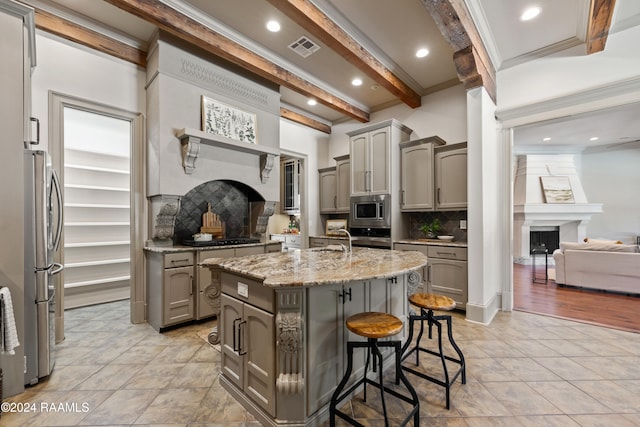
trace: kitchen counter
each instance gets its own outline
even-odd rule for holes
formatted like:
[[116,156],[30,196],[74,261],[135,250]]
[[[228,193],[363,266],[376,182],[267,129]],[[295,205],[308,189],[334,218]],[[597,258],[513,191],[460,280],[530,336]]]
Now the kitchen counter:
[[364,248],[354,248],[353,252],[329,250],[324,248],[311,249],[274,254],[256,255],[222,260],[216,258],[202,261],[201,266],[217,267],[229,272],[241,274],[261,281],[264,286],[271,287],[300,286],[312,286],[328,284],[343,284],[352,281],[378,279],[384,279],[408,273],[426,265],[426,257],[419,252],[383,250]]
[[[221,290],[220,301],[219,336],[221,347],[221,369],[220,384],[264,426],[318,426],[328,418],[330,398],[345,370],[346,343],[350,336],[344,321],[353,314],[368,311],[386,312],[396,316],[406,323],[408,318],[408,290],[418,277],[412,272],[426,265],[426,256],[419,252],[356,248],[352,252],[322,248],[315,248],[287,252],[248,256],[232,259],[209,258],[199,264],[211,268],[211,284]],[[356,360],[353,367],[353,375],[363,375],[364,361],[363,357]],[[392,362],[393,353],[384,353],[385,364]],[[407,332],[403,330],[394,339],[404,340]]]
[[156,245],[151,242],[147,242],[143,249],[145,251],[155,253],[175,253],[191,251],[197,251],[195,252],[219,249],[235,248],[246,247],[263,246],[271,244],[279,244],[279,241],[270,240],[266,242],[250,243],[231,245],[222,245],[200,246],[176,245],[170,246]]
[[466,241],[446,241],[438,239],[403,239],[401,240],[394,241],[394,243],[411,244],[419,245],[442,246],[466,247],[468,246]]

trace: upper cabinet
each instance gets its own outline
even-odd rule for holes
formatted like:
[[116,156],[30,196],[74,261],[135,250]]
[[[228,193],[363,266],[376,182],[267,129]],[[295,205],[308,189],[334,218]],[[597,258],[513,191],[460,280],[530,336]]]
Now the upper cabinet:
[[319,169],[319,205],[320,213],[335,213],[337,201],[336,167],[329,167],[327,168]]
[[401,211],[465,210],[467,206],[467,147],[465,143],[445,145],[445,141],[436,136],[400,144],[401,162]]
[[320,213],[348,213],[350,208],[350,163],[349,155],[334,157],[337,166],[319,169],[319,183],[320,189],[319,193],[320,199]]
[[295,159],[288,159],[281,162],[281,200],[282,212],[286,214],[292,215],[300,213],[300,196],[299,181],[300,169],[299,160]]
[[445,141],[436,136],[432,136],[418,140],[410,141],[400,144],[401,168],[401,188],[401,210],[405,211],[428,210],[433,210],[435,206],[434,197],[435,188],[434,157],[434,148],[445,144]]
[[467,210],[467,143],[462,143],[439,147],[435,149],[435,183],[436,187],[435,202],[437,210]]
[[354,131],[347,133],[350,138],[351,182],[350,196],[385,194],[391,194],[391,148],[400,142],[408,140],[411,130],[395,120],[390,120],[376,124]]

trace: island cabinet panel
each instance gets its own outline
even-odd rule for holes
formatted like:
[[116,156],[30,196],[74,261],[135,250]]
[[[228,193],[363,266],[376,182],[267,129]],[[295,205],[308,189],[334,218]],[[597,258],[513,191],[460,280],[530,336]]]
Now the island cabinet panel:
[[[352,333],[345,327],[345,320],[352,315],[366,311],[365,282],[354,282],[347,285],[330,285],[308,288],[307,293],[307,328],[308,354],[307,415],[311,415],[330,401],[333,392],[344,374],[346,367],[346,341],[362,339]],[[360,374],[364,366],[365,358],[363,353],[354,355],[352,379],[349,383]]]
[[[223,375],[256,404],[272,416],[275,416],[276,405],[275,384],[275,358],[273,350],[275,346],[274,315],[252,304],[256,303],[264,307],[272,306],[273,292],[258,283],[222,273],[221,320],[222,331],[221,340],[221,365]],[[235,297],[228,295],[231,288],[239,289]],[[264,297],[271,292],[271,298]]]

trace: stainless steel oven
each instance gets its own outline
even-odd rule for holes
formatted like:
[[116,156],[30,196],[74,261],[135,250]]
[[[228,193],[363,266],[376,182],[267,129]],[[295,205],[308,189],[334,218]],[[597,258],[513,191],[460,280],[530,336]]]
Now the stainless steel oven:
[[353,247],[363,247],[383,249],[391,249],[391,234],[389,228],[365,228],[351,227],[350,230]]
[[351,197],[350,202],[350,227],[365,228],[383,228],[388,229],[391,225],[391,195],[355,196]]

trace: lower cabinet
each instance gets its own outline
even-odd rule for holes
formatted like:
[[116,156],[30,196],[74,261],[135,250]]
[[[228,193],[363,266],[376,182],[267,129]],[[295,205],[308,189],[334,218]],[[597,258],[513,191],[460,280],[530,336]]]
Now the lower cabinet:
[[147,289],[148,300],[148,322],[158,331],[162,328],[192,320],[194,316],[194,254],[190,251],[170,254],[150,253],[147,260],[147,276],[148,284],[154,284]]
[[309,248],[320,247],[325,247],[329,245],[338,245],[343,244],[348,247],[349,245],[349,239],[324,238],[320,237],[309,237]]
[[422,269],[417,272],[421,275],[421,285],[416,290],[416,292],[425,292],[448,296],[456,301],[456,308],[466,310],[466,305],[468,298],[468,285],[467,248],[458,246],[412,244],[408,243],[397,243],[393,246],[395,250],[419,251],[427,256],[428,260],[427,265]]
[[147,251],[146,255],[147,265],[147,291],[148,299],[147,314],[148,322],[158,331],[168,327],[191,321],[209,318],[217,315],[220,305],[219,299],[220,295],[219,278],[214,278],[210,270],[199,266],[202,261],[209,258],[228,258],[262,254],[266,252],[281,252],[281,243],[236,247],[164,253]]
[[456,301],[456,307],[460,309],[466,309],[468,295],[467,248],[440,246],[428,246],[427,285],[428,292],[448,296]]
[[[407,314],[407,302],[406,285],[403,277],[350,283],[346,285],[328,285],[309,288],[307,292],[308,329],[308,348],[313,349],[308,355],[309,376],[308,380],[307,397],[308,413],[311,414],[330,401],[333,392],[346,371],[347,358],[346,342],[350,340],[362,341],[363,338],[353,334],[346,328],[345,320],[352,315],[367,311],[387,312],[396,316],[405,322]],[[365,352],[356,350],[353,360],[353,368],[350,383],[361,377],[365,362]],[[385,356],[392,351],[388,348],[380,349]],[[400,334],[390,339],[402,339],[404,335]]]
[[256,404],[272,416],[275,416],[275,359],[273,350],[275,346],[274,314],[253,304],[268,305],[271,291],[260,284],[250,280],[242,281],[222,272],[221,323],[222,330],[221,355],[221,366],[223,375],[237,387]]

